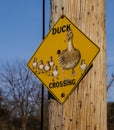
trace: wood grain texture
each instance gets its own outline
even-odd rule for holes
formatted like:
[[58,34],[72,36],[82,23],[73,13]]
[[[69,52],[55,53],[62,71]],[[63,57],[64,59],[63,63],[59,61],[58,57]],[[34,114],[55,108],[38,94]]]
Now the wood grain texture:
[[49,130],[107,130],[107,116],[106,111],[107,113],[106,100],[106,42],[105,21],[105,0],[51,0],[51,13],[50,22],[50,26],[51,28],[54,24],[62,14],[62,12],[61,8],[64,7],[64,14],[80,29],[94,42],[100,47],[100,52],[93,62],[93,66],[91,70],[89,72],[84,78],[79,85],[72,93],[62,106],[55,100],[51,98],[49,101]]

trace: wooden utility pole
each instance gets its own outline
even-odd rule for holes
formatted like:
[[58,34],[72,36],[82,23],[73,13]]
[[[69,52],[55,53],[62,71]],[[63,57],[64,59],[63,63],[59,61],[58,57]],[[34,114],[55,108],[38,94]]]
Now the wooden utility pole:
[[105,22],[105,0],[51,0],[51,10],[50,27],[52,27],[57,20],[62,14],[62,8],[64,8],[64,14],[81,30],[95,43],[100,47],[100,52],[93,62],[93,66],[91,70],[89,72],[84,78],[79,85],[72,93],[63,105],[59,104],[57,101],[52,98],[50,99],[49,104],[49,130],[107,130],[107,113],[106,115],[107,110],[106,95],[106,43]]

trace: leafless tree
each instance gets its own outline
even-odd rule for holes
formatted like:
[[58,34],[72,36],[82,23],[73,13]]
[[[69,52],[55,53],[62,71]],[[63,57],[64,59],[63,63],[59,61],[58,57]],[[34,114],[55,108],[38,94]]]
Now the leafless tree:
[[27,118],[32,115],[34,116],[38,116],[39,114],[41,98],[40,96],[41,90],[41,85],[29,69],[27,68],[26,63],[25,61],[18,61],[14,64],[5,63],[3,66],[2,64],[2,66],[0,74],[0,86],[2,89],[4,93],[5,97],[5,103],[8,107],[10,110],[12,117],[13,118],[17,117],[21,119],[22,121],[22,126],[23,130],[26,130]]

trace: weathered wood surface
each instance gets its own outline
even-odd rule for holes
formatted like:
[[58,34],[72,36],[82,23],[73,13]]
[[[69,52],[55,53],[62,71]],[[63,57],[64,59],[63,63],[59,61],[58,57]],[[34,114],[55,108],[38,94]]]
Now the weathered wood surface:
[[93,67],[89,72],[84,78],[79,85],[73,92],[65,102],[62,106],[56,101],[54,99],[50,99],[49,104],[49,130],[107,130],[107,117],[106,110],[107,112],[106,101],[106,42],[105,21],[105,0],[51,0],[51,11],[50,26],[51,28],[60,16],[61,16],[62,12],[61,8],[64,7],[64,14],[91,39],[100,47],[100,52],[93,62]]

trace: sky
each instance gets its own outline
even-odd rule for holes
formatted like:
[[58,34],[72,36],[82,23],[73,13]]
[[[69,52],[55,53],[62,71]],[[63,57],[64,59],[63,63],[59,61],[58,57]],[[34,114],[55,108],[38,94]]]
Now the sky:
[[[27,59],[28,60],[34,52],[38,46],[38,45],[42,40],[42,0],[0,0],[0,61],[3,62],[7,60],[10,61],[12,61],[19,58]],[[50,3],[49,0],[46,0],[46,16],[45,14],[46,22],[46,33],[48,32],[49,26],[49,7]]]
[[[42,40],[42,0],[0,0],[0,59],[1,63],[7,61],[12,62],[18,59],[25,59],[28,61],[34,53],[41,42]],[[111,78],[111,74],[114,73],[114,50],[113,52],[114,46],[114,15],[113,11],[114,5],[114,0],[106,0],[106,34],[107,56],[107,81],[109,82]],[[49,30],[50,4],[50,0],[45,0],[45,20],[46,18],[45,25],[45,34],[47,34]],[[113,100],[114,102],[114,86],[112,90],[111,88],[109,92],[108,100]]]

